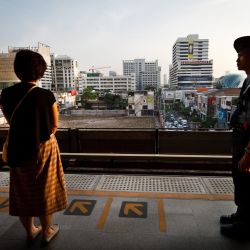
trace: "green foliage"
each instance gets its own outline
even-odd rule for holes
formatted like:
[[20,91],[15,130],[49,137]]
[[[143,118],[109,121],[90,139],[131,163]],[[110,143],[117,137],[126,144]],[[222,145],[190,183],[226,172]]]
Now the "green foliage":
[[106,93],[103,100],[106,102],[108,109],[126,109],[126,108],[128,104],[128,103],[127,99],[122,99],[120,95],[110,93]]
[[216,89],[222,89],[222,85],[219,81],[216,85]]
[[173,107],[169,105],[168,105],[166,106],[165,107],[165,112],[168,113],[173,111]]
[[82,95],[81,94],[81,98],[82,106],[86,109],[88,109],[92,106],[87,102],[90,100],[95,100],[99,97],[99,93],[94,91],[92,87],[89,87],[85,88]]
[[216,118],[210,117],[208,116],[206,120],[201,122],[201,127],[204,128],[214,128],[215,124],[216,124],[217,120]]
[[181,115],[185,117],[191,116],[190,115],[191,109],[189,107],[185,107],[181,102],[175,102],[173,106],[173,109],[179,113]]
[[81,97],[83,98],[81,99],[86,101],[89,100],[94,100],[98,98],[99,94],[99,93],[94,91],[92,87],[89,87],[85,88]]
[[202,121],[202,119],[197,115],[195,115],[191,117],[191,121],[193,122],[197,122],[201,123]]

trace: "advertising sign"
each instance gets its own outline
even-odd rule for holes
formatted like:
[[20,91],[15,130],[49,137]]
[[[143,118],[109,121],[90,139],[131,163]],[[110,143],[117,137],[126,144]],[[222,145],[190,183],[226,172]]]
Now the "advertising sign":
[[191,75],[193,76],[178,76],[178,81],[186,81],[197,82],[212,81],[212,76],[206,76],[208,75],[201,76],[197,76]]
[[217,118],[219,122],[226,122],[227,115],[227,111],[222,109],[219,109],[217,113]]
[[194,46],[193,41],[189,41],[188,48],[188,59],[192,59],[193,57],[193,50]]

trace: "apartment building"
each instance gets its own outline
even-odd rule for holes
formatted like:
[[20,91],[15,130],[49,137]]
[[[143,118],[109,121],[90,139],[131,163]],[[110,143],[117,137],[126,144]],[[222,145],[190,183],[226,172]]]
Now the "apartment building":
[[198,110],[202,119],[206,121],[207,116],[217,118],[218,121],[221,122],[229,123],[230,118],[236,104],[239,96],[240,90],[239,88],[228,88],[224,89],[211,89],[205,92],[200,93],[198,94],[197,103]]
[[72,58],[66,55],[61,55],[51,54],[52,75],[53,79],[52,86],[52,90],[55,91],[67,91],[76,89],[78,84],[78,62]]
[[30,47],[32,46],[24,47],[8,47],[8,52],[6,53],[0,53],[0,89],[2,89],[12,85],[18,82],[19,82],[19,80],[16,76],[14,72],[14,68],[13,65],[16,53],[20,50],[24,49],[28,49],[36,52],[41,54],[45,60],[47,64],[47,69],[45,72],[44,76],[38,82],[38,86],[47,89],[51,90],[52,80],[51,68],[50,53],[50,47],[47,45],[43,44],[39,42],[37,47]]
[[152,61],[145,61],[145,59],[136,59],[132,60],[124,60],[123,63],[123,75],[128,76],[134,73],[136,78],[136,90],[143,90],[147,87],[153,87],[157,89],[160,87],[161,81],[161,68],[158,64],[158,60]]
[[169,67],[169,82],[171,87],[186,88],[205,87],[212,88],[213,72],[213,61],[209,59],[208,55],[209,47],[209,39],[199,39],[199,37],[196,33],[195,35],[189,35],[186,37],[180,38],[174,43],[172,51],[172,63]]

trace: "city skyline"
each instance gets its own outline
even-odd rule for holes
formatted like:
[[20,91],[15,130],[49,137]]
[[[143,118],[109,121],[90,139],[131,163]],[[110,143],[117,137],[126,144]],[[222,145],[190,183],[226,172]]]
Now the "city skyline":
[[172,47],[178,37],[185,37],[189,34],[198,34],[201,39],[209,39],[209,58],[214,60],[214,77],[221,77],[227,70],[231,73],[244,73],[237,70],[236,63],[237,55],[233,48],[233,41],[240,36],[249,35],[248,20],[248,9],[250,2],[246,0],[235,1],[231,0],[178,0],[174,1],[152,0],[139,0],[135,1],[129,0],[125,2],[118,0],[109,0],[61,1],[57,0],[49,1],[45,0],[40,2],[28,0],[19,1],[15,0],[0,0],[1,15],[0,20],[1,35],[0,50],[6,52],[9,46],[19,47],[28,46],[37,46],[38,41],[51,46],[51,52],[62,55],[67,55],[78,61],[80,70],[87,70],[93,66],[97,67],[112,66],[109,70],[113,70],[122,75],[122,61],[145,57],[146,61],[159,60],[159,65],[162,69],[162,74],[169,76],[169,66],[172,62]]

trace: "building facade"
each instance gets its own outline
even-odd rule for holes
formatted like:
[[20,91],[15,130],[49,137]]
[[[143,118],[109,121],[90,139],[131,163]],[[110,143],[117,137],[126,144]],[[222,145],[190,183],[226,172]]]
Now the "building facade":
[[136,77],[136,90],[143,90],[147,87],[153,87],[157,89],[160,87],[161,81],[161,68],[158,64],[158,60],[145,62],[145,59],[135,59],[133,60],[124,60],[123,63],[123,75],[128,76],[134,73]]
[[154,114],[154,92],[152,91],[136,91],[128,93],[128,115],[131,116],[139,116],[137,117],[144,116],[153,116]]
[[198,96],[197,101],[197,105],[200,116],[202,120],[206,120],[208,116],[209,117],[217,118],[218,122],[218,124],[221,123],[229,124],[230,119],[234,109],[234,106],[236,106],[237,100],[239,96],[240,92],[240,88],[226,88],[224,89],[211,89],[205,92],[199,93]]
[[19,82],[19,80],[14,72],[14,67],[13,67],[15,55],[15,53],[1,53],[0,56],[0,90],[2,90],[2,89],[10,86],[18,82]]
[[52,75],[53,79],[52,86],[52,90],[55,91],[66,91],[73,90],[77,88],[78,80],[78,65],[77,61],[70,57],[66,55],[61,55],[51,54]]
[[172,53],[172,63],[169,68],[169,82],[171,87],[186,88],[205,87],[212,88],[213,72],[213,61],[208,58],[209,43],[209,39],[199,39],[199,37],[196,33],[196,35],[189,35],[184,38],[178,38],[173,46]]
[[27,49],[34,51],[42,55],[45,60],[47,64],[47,69],[44,74],[43,78],[41,78],[38,82],[38,86],[47,89],[51,90],[52,80],[51,68],[50,53],[50,47],[44,44],[40,43],[39,42],[37,47],[9,47],[8,49],[8,53],[1,53],[0,56],[0,89],[2,89],[12,85],[20,81],[16,76],[14,72],[14,68],[13,66],[16,53],[20,50]]
[[78,90],[79,94],[82,94],[84,89],[88,87],[91,87],[96,90],[101,91],[110,91],[114,93],[119,93],[129,91],[134,91],[135,89],[135,74],[132,74],[128,76],[121,76],[117,75],[103,76],[102,74],[98,73],[92,73],[80,72],[79,79],[79,86]]

